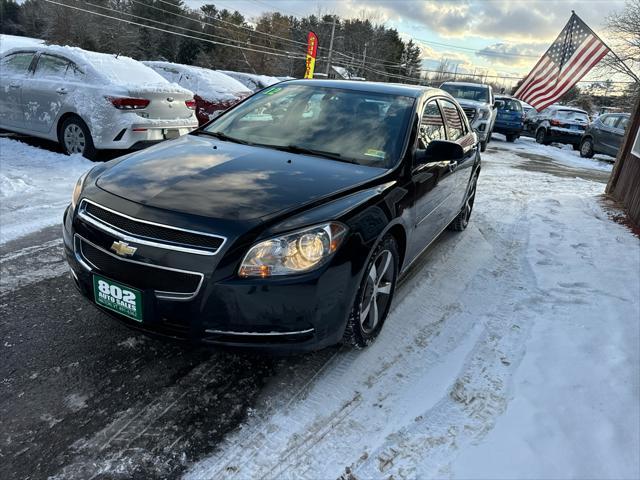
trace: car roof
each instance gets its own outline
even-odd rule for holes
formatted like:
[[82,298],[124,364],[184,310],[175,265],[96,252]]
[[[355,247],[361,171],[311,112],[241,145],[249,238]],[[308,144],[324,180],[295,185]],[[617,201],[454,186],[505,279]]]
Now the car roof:
[[447,93],[435,88],[417,85],[386,83],[366,81],[303,79],[291,80],[280,83],[285,84],[294,84],[316,86],[321,87],[373,92],[374,93],[382,93],[412,97],[416,98],[421,96],[424,92],[438,92]]
[[555,104],[548,107],[547,108],[551,109],[560,110],[573,111],[586,114],[588,113],[586,111],[575,107],[559,105]]

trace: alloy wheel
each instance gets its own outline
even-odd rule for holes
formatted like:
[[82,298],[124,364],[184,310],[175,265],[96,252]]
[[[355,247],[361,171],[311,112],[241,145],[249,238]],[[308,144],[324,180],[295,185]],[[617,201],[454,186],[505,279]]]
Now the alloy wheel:
[[83,154],[86,146],[86,138],[84,133],[81,127],[74,123],[69,123],[66,127],[63,133],[64,144],[66,151],[70,154],[78,153]]
[[590,155],[590,153],[592,149],[591,142],[591,141],[587,139],[583,141],[581,148],[581,154],[586,157],[586,156]]
[[393,288],[393,282],[395,278],[395,265],[391,251],[387,250],[382,250],[371,264],[364,289],[362,301],[360,308],[360,324],[363,331],[368,334],[374,331],[380,322],[388,306]]

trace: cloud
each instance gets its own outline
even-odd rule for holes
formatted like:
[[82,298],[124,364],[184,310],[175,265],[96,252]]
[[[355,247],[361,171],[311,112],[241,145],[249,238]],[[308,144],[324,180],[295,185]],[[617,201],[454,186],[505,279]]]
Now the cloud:
[[508,66],[516,68],[528,66],[543,54],[545,49],[544,45],[528,43],[503,43],[502,42],[489,45],[477,51],[475,55],[485,60],[494,65],[500,66]]

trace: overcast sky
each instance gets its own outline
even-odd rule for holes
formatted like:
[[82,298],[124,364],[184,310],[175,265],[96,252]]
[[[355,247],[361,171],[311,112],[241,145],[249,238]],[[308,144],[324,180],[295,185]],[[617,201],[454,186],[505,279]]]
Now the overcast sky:
[[[445,57],[452,63],[460,63],[460,69],[467,71],[486,69],[491,73],[525,75],[537,59],[557,36],[570,17],[572,8],[593,29],[607,41],[603,28],[605,19],[610,13],[623,10],[625,0],[510,0],[458,0],[436,1],[413,0],[256,0],[185,0],[190,6],[197,7],[205,3],[213,3],[218,7],[238,10],[251,20],[264,12],[277,11],[287,15],[304,16],[314,13],[335,13],[344,18],[360,17],[364,11],[367,16],[389,27],[396,28],[404,39],[413,38],[422,48],[425,68],[432,67]],[[430,42],[452,45],[465,48],[455,48],[436,45]],[[490,56],[481,54],[490,51]],[[509,53],[503,57],[499,53]]]

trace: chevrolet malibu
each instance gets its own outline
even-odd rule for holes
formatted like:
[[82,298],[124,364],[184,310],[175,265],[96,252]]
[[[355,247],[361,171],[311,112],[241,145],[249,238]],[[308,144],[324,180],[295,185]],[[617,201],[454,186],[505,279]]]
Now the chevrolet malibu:
[[97,166],[79,179],[64,217],[64,248],[77,288],[101,310],[129,326],[151,334],[208,343],[303,352],[342,342],[358,347],[366,346],[378,335],[389,312],[398,278],[445,229],[465,230],[473,208],[480,163],[478,139],[456,101],[442,90],[414,86],[342,81],[296,80],[277,84],[258,93],[188,135]]

